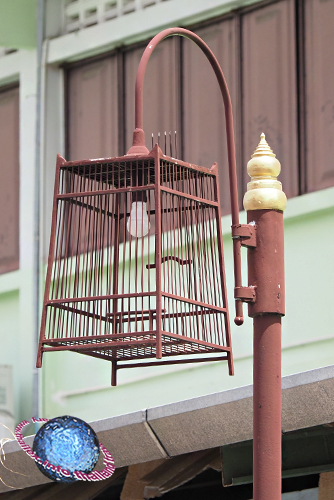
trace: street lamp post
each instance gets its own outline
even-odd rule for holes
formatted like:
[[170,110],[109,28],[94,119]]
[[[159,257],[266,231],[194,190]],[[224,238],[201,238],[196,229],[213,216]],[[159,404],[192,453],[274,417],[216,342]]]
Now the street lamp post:
[[244,199],[244,207],[247,212],[247,222],[256,228],[256,246],[248,249],[248,275],[249,283],[256,288],[256,300],[249,304],[249,316],[253,318],[254,327],[253,390],[253,476],[254,500],[281,500],[281,318],[285,313],[284,264],[284,244],[283,211],[286,205],[286,197],[277,178],[280,171],[280,164],[262,134],[260,142],[247,166],[247,171],[251,178]]

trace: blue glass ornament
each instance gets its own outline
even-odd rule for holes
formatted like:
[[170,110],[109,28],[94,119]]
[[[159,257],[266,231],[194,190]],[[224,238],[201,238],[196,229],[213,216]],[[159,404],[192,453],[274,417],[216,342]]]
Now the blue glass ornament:
[[[37,466],[43,474],[54,481],[70,483],[78,480],[73,473],[77,471],[88,473],[92,471],[98,460],[100,451],[98,438],[93,429],[84,421],[76,417],[66,416],[62,416],[50,420],[43,425],[36,434],[33,444],[33,450],[41,460],[42,464],[36,463]],[[70,472],[70,476],[66,477],[51,469],[42,465],[46,461]]]

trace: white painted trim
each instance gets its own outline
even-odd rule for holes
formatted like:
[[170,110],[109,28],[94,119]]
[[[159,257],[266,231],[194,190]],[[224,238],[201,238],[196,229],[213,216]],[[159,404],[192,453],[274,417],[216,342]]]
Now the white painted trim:
[[321,212],[329,210],[334,209],[334,186],[329,188],[325,189],[302,195],[288,200],[287,208],[284,214],[285,220],[293,219],[297,217],[304,217],[314,213]]
[[10,272],[0,275],[0,294],[9,293],[14,291],[18,291],[20,288],[21,274],[20,270],[17,270]]
[[[18,327],[16,331],[14,340],[9,338],[5,341],[7,346],[12,342],[16,342],[14,371],[19,374],[14,377],[14,411],[16,420],[20,420],[25,416],[21,413],[29,407],[33,392],[32,377],[28,376],[32,371],[35,364],[33,318],[33,290],[34,222],[35,175],[36,131],[37,64],[36,50],[21,50],[0,58],[0,87],[12,83],[19,83],[19,170],[20,174],[19,217],[19,236],[20,266],[19,270],[1,275],[0,280],[0,293],[4,294],[15,291],[19,292],[17,302]],[[25,395],[22,401],[22,393]]]
[[21,67],[21,56],[20,51],[13,53],[0,58],[0,86],[4,86],[12,83],[19,82]]

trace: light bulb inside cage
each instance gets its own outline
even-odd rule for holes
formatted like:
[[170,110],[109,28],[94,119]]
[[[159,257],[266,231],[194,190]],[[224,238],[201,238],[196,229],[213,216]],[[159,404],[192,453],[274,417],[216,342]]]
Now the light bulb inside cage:
[[137,201],[132,203],[130,215],[128,219],[127,225],[127,229],[130,234],[134,237],[138,238],[143,237],[147,235],[150,229],[150,223],[148,217],[147,210],[147,206],[146,202],[141,201]]

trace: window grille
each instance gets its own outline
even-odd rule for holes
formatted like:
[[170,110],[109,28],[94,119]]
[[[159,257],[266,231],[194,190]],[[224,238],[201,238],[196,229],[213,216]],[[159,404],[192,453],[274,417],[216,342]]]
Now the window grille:
[[99,24],[105,21],[152,6],[166,0],[64,0],[63,33],[67,33],[82,29],[95,24]]

